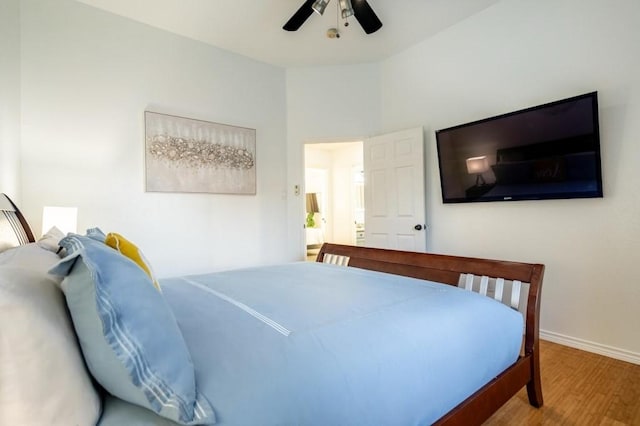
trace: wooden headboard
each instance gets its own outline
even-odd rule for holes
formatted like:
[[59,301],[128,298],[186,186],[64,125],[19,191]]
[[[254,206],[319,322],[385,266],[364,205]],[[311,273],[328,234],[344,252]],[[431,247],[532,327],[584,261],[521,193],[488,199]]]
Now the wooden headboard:
[[491,297],[521,312],[525,320],[524,349],[518,361],[438,421],[437,425],[466,425],[479,424],[491,416],[497,409],[526,385],[530,404],[539,408],[543,403],[540,375],[539,356],[539,330],[540,304],[544,265],[485,259],[360,247],[326,243],[321,248],[316,261],[383,272],[427,280],[456,286]]
[[34,236],[26,220],[18,208],[6,194],[2,193],[0,196],[0,252],[9,248],[35,241]]

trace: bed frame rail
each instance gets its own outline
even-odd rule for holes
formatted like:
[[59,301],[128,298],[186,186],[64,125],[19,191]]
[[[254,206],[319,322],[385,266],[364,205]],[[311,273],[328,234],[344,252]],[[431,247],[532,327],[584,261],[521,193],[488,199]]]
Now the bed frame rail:
[[443,283],[464,288],[491,297],[497,298],[496,292],[500,292],[500,301],[518,310],[523,314],[525,322],[524,349],[522,356],[510,367],[501,374],[440,419],[436,424],[441,425],[466,425],[481,424],[517,392],[526,385],[529,401],[532,406],[539,407],[543,405],[543,400],[540,377],[539,346],[539,314],[544,265],[485,259],[371,248],[325,243],[320,250],[316,261],[389,273]]

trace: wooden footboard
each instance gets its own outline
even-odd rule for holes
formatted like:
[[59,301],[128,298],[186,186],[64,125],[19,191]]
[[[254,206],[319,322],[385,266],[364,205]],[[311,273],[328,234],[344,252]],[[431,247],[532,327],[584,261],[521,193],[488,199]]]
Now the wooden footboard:
[[[540,302],[544,265],[421,253],[359,247],[326,243],[321,248],[316,261],[378,271],[428,280],[465,288],[494,298],[521,311],[524,317],[525,325],[523,352],[517,361],[485,386],[462,402],[438,421],[437,425],[468,425],[481,424],[522,388],[526,386],[530,405],[537,407],[542,406],[543,400],[540,377],[539,340],[539,322]],[[520,298],[519,291],[525,291]]]

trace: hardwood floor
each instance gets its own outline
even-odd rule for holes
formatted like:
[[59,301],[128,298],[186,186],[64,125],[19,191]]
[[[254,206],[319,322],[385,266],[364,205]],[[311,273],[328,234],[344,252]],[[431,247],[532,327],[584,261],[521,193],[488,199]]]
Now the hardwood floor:
[[541,340],[541,362],[544,405],[539,409],[529,406],[525,390],[521,391],[487,421],[485,425],[621,425],[640,425],[640,366]]

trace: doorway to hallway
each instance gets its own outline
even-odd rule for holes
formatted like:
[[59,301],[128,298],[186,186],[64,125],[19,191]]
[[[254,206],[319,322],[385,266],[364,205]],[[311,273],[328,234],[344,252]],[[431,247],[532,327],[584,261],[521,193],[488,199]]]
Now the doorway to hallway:
[[327,242],[355,245],[364,243],[364,186],[363,163],[363,142],[336,142],[334,143],[313,143],[305,144],[305,210],[304,225],[308,260],[314,260],[322,243]]

